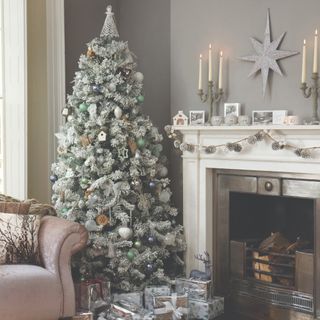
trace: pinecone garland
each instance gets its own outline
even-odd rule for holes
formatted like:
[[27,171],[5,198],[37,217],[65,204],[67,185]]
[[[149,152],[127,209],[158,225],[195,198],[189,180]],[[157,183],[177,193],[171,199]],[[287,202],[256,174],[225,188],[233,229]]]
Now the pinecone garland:
[[300,149],[297,149],[293,152],[299,157],[303,156],[302,155],[302,151],[304,150]]
[[253,136],[249,136],[247,139],[247,142],[252,145],[256,144],[257,140],[256,136],[254,134]]
[[214,146],[209,146],[205,148],[205,153],[210,154],[212,154],[216,152],[216,147]]
[[310,158],[311,158],[311,154],[310,150],[306,149],[303,149],[301,152],[301,157],[305,159]]
[[235,144],[234,145],[234,151],[239,153],[240,152],[242,151],[242,147],[241,144],[237,143]]
[[275,152],[276,151],[280,150],[281,147],[279,142],[275,141],[277,142],[273,142],[272,144],[272,148]]
[[257,140],[258,141],[262,141],[264,139],[264,135],[263,131],[259,131],[259,132],[255,134],[255,136]]

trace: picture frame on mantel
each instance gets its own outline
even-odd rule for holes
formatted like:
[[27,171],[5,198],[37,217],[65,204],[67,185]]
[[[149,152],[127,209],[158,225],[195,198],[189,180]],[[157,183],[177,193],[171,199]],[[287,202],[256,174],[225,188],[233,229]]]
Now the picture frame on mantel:
[[198,111],[190,111],[189,114],[189,119],[190,125],[204,125],[205,121],[205,111],[200,111],[196,110]]
[[253,125],[281,125],[285,124],[285,120],[288,114],[288,110],[254,110],[252,113],[252,117]]
[[224,117],[231,115],[234,115],[238,117],[240,115],[240,111],[241,105],[240,103],[224,103]]

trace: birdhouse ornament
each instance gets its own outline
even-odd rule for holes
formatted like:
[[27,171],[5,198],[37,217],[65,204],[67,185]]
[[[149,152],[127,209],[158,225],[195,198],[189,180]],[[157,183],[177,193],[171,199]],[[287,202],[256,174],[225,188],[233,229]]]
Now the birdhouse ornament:
[[101,142],[105,142],[107,139],[107,133],[103,130],[101,130],[98,135],[98,141]]
[[173,117],[173,125],[176,126],[187,126],[188,124],[188,117],[182,112],[184,111],[179,111],[177,115]]

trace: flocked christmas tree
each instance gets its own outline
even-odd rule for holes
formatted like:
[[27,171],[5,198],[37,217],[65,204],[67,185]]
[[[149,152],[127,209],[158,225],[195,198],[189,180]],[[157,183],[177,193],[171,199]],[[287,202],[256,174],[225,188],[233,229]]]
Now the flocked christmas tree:
[[53,174],[50,178],[53,183],[53,200],[59,216],[84,224],[89,232],[89,242],[87,251],[75,260],[74,269],[81,278],[92,278],[101,277],[110,279],[114,288],[125,291],[138,290],[151,283],[163,283],[169,280],[178,265],[183,265],[178,253],[185,249],[183,227],[174,221],[178,211],[170,205],[171,192],[167,176],[166,157],[162,154],[161,135],[148,118],[140,112],[143,101],[143,74],[135,71],[136,65],[127,43],[120,40],[110,5],[101,34],[90,42],[86,55],[81,55],[79,62],[79,70],[75,74],[73,94],[68,97],[68,103],[62,114],[68,119],[57,135],[58,141],[58,161],[52,165]]

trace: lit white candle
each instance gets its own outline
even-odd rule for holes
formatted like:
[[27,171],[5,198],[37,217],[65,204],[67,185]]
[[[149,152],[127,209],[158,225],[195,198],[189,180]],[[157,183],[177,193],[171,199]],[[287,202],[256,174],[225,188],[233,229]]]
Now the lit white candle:
[[202,54],[200,54],[199,65],[199,82],[198,87],[200,91],[202,88]]
[[208,80],[211,81],[212,81],[212,46],[210,43],[209,48],[209,64],[208,69],[209,67],[208,72]]
[[315,32],[314,43],[314,51],[313,68],[313,73],[317,73],[318,71],[318,31],[316,28]]
[[302,60],[302,76],[301,81],[302,83],[306,83],[306,40],[304,39],[303,43]]
[[223,66],[222,68],[223,64],[223,53],[221,50],[220,54],[219,67],[219,79],[218,83],[219,89],[222,89],[222,74]]

